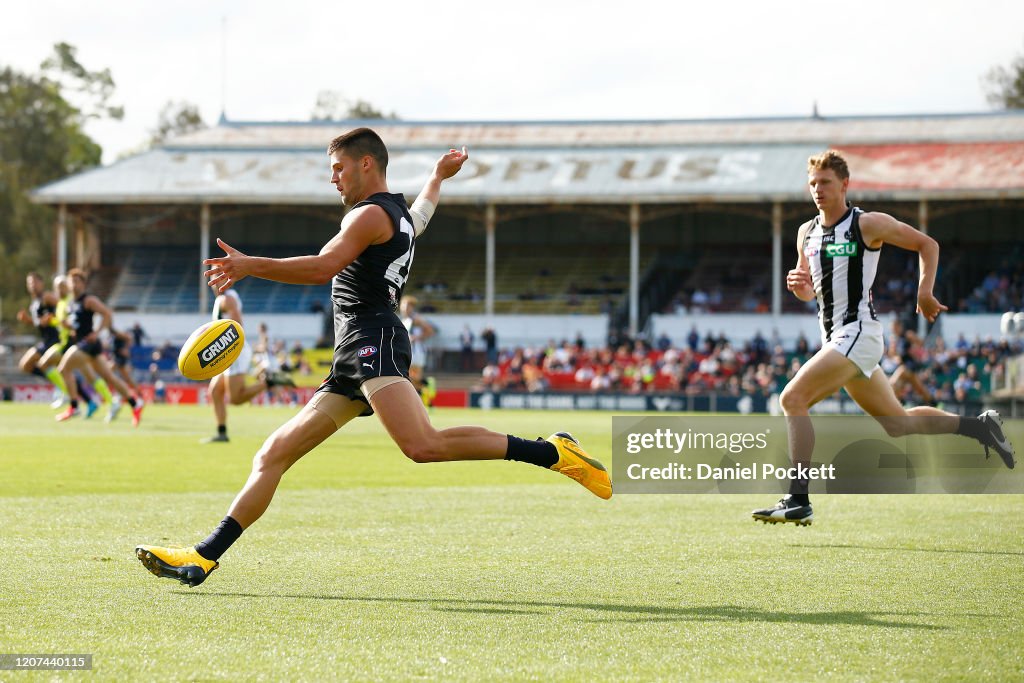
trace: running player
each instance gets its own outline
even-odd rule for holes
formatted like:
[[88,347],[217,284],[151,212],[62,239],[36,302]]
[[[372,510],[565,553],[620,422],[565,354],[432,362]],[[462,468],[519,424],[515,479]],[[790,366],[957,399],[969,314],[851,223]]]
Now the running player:
[[921,367],[914,352],[924,347],[924,342],[917,334],[903,323],[900,319],[896,318],[893,322],[893,333],[896,350],[900,362],[890,377],[890,383],[895,391],[899,391],[902,384],[907,383],[924,403],[934,403],[934,398],[917,374]]
[[31,298],[28,309],[18,311],[17,316],[19,321],[34,326],[40,335],[40,342],[25,352],[18,363],[23,372],[41,377],[48,380],[60,391],[66,393],[63,379],[55,367],[42,366],[40,362],[48,350],[59,343],[59,333],[54,324],[56,308],[58,301],[54,294],[46,290],[44,281],[38,272],[29,272],[26,277],[26,288]]
[[315,255],[279,259],[248,256],[218,239],[227,256],[206,260],[210,285],[222,293],[248,275],[294,284],[321,284],[333,280],[332,295],[335,318],[335,353],[332,371],[306,406],[267,439],[255,457],[250,477],[231,505],[225,518],[207,539],[189,548],[136,547],[137,556],[151,573],[198,586],[218,565],[218,559],[267,508],[284,473],[302,457],[355,417],[376,414],[394,441],[407,457],[418,463],[466,460],[512,459],[548,468],[569,476],[603,499],[612,497],[611,482],[603,465],[586,455],[573,437],[561,431],[543,440],[527,440],[473,426],[436,430],[408,377],[411,352],[409,335],[396,312],[413,260],[416,237],[423,233],[438,201],[442,182],[458,173],[468,157],[466,151],[450,150],[437,161],[427,182],[410,210],[401,194],[390,194],[386,180],[387,150],[378,134],[364,127],[335,138],[328,147],[333,182],[348,210],[337,234]]
[[[63,377],[57,368],[63,356],[73,343],[70,326],[68,322],[68,307],[72,300],[68,278],[63,275],[56,275],[53,280],[53,291],[57,300],[53,324],[59,336],[58,343],[50,347],[39,361],[39,367],[44,371],[51,366],[61,379],[63,387]],[[98,402],[87,388],[97,381],[95,374],[87,367],[83,367],[75,376],[75,384],[80,395],[86,399],[87,403],[85,418],[91,417],[98,408]],[[51,408],[59,410],[70,397],[65,388],[60,398],[51,403]],[[78,375],[85,376],[85,383]]]
[[[132,373],[131,352],[133,344],[132,336],[127,332],[111,328],[111,349],[110,353],[114,372],[125,384],[133,395],[138,395],[138,386]],[[111,422],[117,417],[123,404],[118,396],[114,396],[108,410],[106,421]]]
[[[786,418],[792,464],[809,466],[814,445],[814,433],[809,416],[809,407],[843,388],[864,411],[877,419],[891,437],[916,433],[965,435],[996,451],[1009,469],[1014,467],[1014,450],[1004,433],[999,415],[990,409],[977,417],[962,417],[930,407],[903,409],[879,364],[884,349],[882,329],[872,305],[871,290],[882,244],[890,244],[919,253],[920,271],[917,308],[930,322],[947,309],[932,295],[940,246],[926,235],[884,213],[864,212],[846,202],[850,173],[843,157],[832,150],[808,159],[809,189],[820,214],[800,227],[797,239],[798,263],[787,275],[787,288],[802,301],[817,299],[822,347],[796,374],[779,397]],[[766,522],[791,522],[804,526],[814,519],[806,479],[794,479],[787,494],[774,507],[753,511],[753,518]],[[928,418],[909,421],[907,417]]]
[[424,404],[429,408],[436,393],[432,378],[424,378],[424,371],[427,353],[425,342],[435,335],[436,331],[431,323],[417,313],[418,300],[412,296],[403,296],[400,302],[400,314],[402,322],[409,334],[411,346],[411,360],[409,370],[409,379],[414,388],[419,393]]
[[[87,368],[96,373],[104,383],[96,382],[97,389],[106,394],[107,403],[113,408],[113,402],[107,386],[113,386],[132,408],[132,426],[138,426],[144,404],[141,399],[133,396],[124,382],[115,376],[103,357],[103,348],[98,334],[105,329],[110,329],[112,318],[111,310],[97,297],[86,292],[86,274],[78,268],[69,271],[73,299],[68,310],[68,320],[75,335],[75,343],[62,358],[59,367],[71,396],[70,404],[66,411],[57,416],[57,421],[64,421],[78,414],[79,394],[72,379],[75,370]],[[94,315],[99,315],[101,320],[99,326],[95,326]]]
[[[263,373],[256,384],[246,385],[246,378],[250,371],[254,351],[247,340],[238,358],[226,370],[211,380],[208,389],[208,396],[213,408],[217,425],[217,434],[202,440],[202,443],[228,442],[227,427],[227,404],[242,405],[269,388],[277,384],[286,384],[292,382]],[[235,289],[229,289],[216,297],[213,309],[213,320],[232,319],[242,325],[242,301]]]

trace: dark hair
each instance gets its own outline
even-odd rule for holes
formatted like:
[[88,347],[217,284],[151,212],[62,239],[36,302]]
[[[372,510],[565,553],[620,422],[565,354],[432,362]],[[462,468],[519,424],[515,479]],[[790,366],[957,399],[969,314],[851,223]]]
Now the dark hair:
[[88,278],[87,273],[83,269],[77,268],[73,268],[67,272],[67,277],[70,279],[76,277],[80,277],[82,280],[87,282]]
[[829,150],[819,155],[808,158],[808,172],[815,170],[833,170],[841,181],[848,179],[850,175],[846,160],[837,152],[833,150]]
[[378,134],[369,128],[363,127],[348,132],[333,139],[326,152],[330,155],[339,150],[347,156],[358,159],[368,155],[374,159],[383,175],[386,171],[388,160],[388,154],[386,146]]

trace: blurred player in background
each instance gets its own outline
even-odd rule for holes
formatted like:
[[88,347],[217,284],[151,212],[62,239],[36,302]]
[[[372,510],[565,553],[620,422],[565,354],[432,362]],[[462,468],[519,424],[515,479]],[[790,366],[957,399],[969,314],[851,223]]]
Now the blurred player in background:
[[[59,376],[58,366],[63,356],[73,343],[71,328],[67,321],[69,305],[72,299],[68,278],[63,275],[58,275],[53,278],[53,291],[57,300],[54,316],[54,326],[57,331],[59,339],[57,344],[50,347],[39,361],[39,366],[44,369],[53,367]],[[98,379],[89,368],[85,367],[75,374],[75,384],[79,394],[87,400],[86,417],[90,417],[98,409],[98,402],[89,387]],[[70,397],[65,387],[60,397],[51,404],[51,409],[59,409]],[[85,376],[85,382],[80,378]],[[63,387],[63,375],[61,381]]]
[[136,548],[137,556],[150,573],[194,586],[202,583],[217,566],[220,556],[266,511],[285,472],[302,457],[356,417],[376,414],[396,444],[414,462],[509,459],[534,464],[569,476],[603,499],[612,497],[611,482],[603,465],[586,455],[573,437],[561,431],[543,440],[527,440],[477,427],[435,428],[408,377],[412,351],[409,334],[396,312],[413,261],[416,237],[423,233],[439,199],[442,182],[456,174],[468,158],[466,151],[450,150],[437,161],[427,182],[410,209],[403,195],[389,193],[386,178],[388,152],[378,134],[363,127],[334,139],[328,148],[332,181],[348,210],[338,231],[316,255],[276,259],[248,256],[218,239],[227,256],[206,260],[210,285],[222,293],[248,275],[293,284],[318,284],[331,281],[335,318],[335,354],[331,373],[304,408],[267,439],[255,458],[251,474],[218,527],[204,541],[186,549],[143,545]]
[[[227,405],[241,405],[248,402],[261,393],[278,384],[291,384],[291,380],[265,372],[255,384],[247,385],[246,380],[251,368],[253,356],[253,348],[247,340],[238,358],[222,373],[211,379],[208,389],[208,398],[213,407],[217,428],[216,435],[203,439],[201,443],[227,443],[229,439],[227,432]],[[213,320],[231,319],[243,325],[241,298],[234,289],[229,289],[215,298],[213,309]]]
[[[111,328],[111,348],[110,353],[114,371],[129,389],[133,395],[139,396],[138,386],[134,378],[132,368],[131,352],[133,345],[133,339],[130,333]],[[114,396],[105,421],[110,422],[116,419],[122,405],[119,396]]]
[[424,378],[424,370],[427,358],[426,342],[436,334],[436,330],[430,322],[417,313],[418,300],[412,295],[402,297],[400,304],[400,314],[402,322],[409,334],[412,352],[409,370],[409,379],[413,386],[420,395],[425,406],[430,407],[436,392],[436,388],[433,378]]
[[918,359],[918,353],[924,349],[924,341],[911,329],[898,318],[893,320],[893,340],[899,363],[890,377],[890,383],[896,392],[900,391],[902,383],[907,383],[924,403],[934,403],[934,398],[931,393],[924,385],[917,373],[920,369],[920,363]]
[[[57,416],[57,421],[63,421],[77,415],[80,396],[74,384],[73,373],[80,369],[89,369],[99,376],[95,386],[113,411],[114,405],[108,386],[113,386],[132,408],[132,426],[138,426],[144,404],[141,398],[135,397],[121,379],[116,377],[103,356],[103,347],[100,338],[101,331],[110,329],[112,321],[112,312],[98,297],[87,292],[85,272],[79,269],[73,269],[68,273],[73,299],[68,309],[68,321],[74,333],[75,343],[62,358],[59,367],[69,391],[70,403],[66,411]],[[100,318],[99,326],[94,323],[97,314]]]
[[[957,434],[970,437],[998,453],[1008,468],[1014,468],[1014,449],[1004,434],[999,414],[990,409],[977,417],[962,417],[930,407],[903,408],[879,364],[884,350],[882,326],[875,315],[871,292],[881,248],[886,243],[919,253],[920,275],[916,309],[930,321],[948,309],[933,296],[940,247],[933,239],[885,213],[865,212],[848,204],[846,196],[850,177],[846,160],[832,150],[808,160],[809,190],[820,214],[798,228],[798,265],[787,274],[787,288],[801,301],[817,300],[822,347],[795,375],[780,395],[780,403],[787,420],[791,464],[809,466],[814,445],[814,430],[808,413],[811,406],[843,388],[864,411],[877,419],[891,437],[913,434]],[[773,507],[753,511],[753,518],[766,522],[790,522],[803,525],[812,523],[813,515],[806,479],[793,479],[788,494]]]
[[59,299],[51,292],[46,290],[44,281],[38,272],[29,272],[26,277],[26,288],[31,298],[28,310],[18,310],[17,317],[21,322],[35,327],[40,336],[40,341],[22,355],[18,365],[23,372],[41,377],[50,381],[61,393],[67,393],[63,378],[56,367],[43,365],[41,362],[48,350],[59,344],[60,336],[56,323],[56,310]]

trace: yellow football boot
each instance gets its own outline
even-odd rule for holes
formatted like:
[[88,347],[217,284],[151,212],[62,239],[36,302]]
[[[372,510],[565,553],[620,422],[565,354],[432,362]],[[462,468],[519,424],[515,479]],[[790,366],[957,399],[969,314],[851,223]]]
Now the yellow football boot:
[[610,499],[612,495],[612,487],[608,473],[604,466],[597,460],[587,455],[573,436],[566,432],[559,432],[549,436],[546,440],[555,446],[559,457],[558,462],[550,468],[575,480],[602,499]]
[[148,571],[159,577],[175,579],[191,587],[197,586],[203,582],[211,572],[220,565],[215,561],[209,560],[198,554],[194,547],[182,548],[170,548],[141,545],[136,547],[136,555]]

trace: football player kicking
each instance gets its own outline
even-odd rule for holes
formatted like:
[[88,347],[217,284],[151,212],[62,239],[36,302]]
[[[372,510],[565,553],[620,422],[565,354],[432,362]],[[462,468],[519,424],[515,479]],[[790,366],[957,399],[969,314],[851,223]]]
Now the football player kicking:
[[[904,409],[879,364],[884,351],[882,327],[872,306],[871,289],[883,243],[918,252],[920,267],[917,310],[932,322],[946,309],[932,294],[938,264],[939,246],[933,239],[884,213],[864,212],[846,202],[850,173],[844,157],[831,150],[808,160],[809,189],[820,214],[800,227],[797,239],[798,263],[787,275],[787,288],[801,301],[817,300],[822,347],[796,374],[780,395],[780,404],[786,417],[790,457],[794,466],[809,466],[814,445],[814,433],[809,416],[810,407],[843,388],[864,411],[875,418],[892,437],[914,434],[956,434],[970,437],[998,453],[1008,468],[1014,468],[1014,449],[1003,432],[1001,417],[991,409],[976,417],[962,417],[928,406]],[[814,518],[806,479],[792,479],[789,493],[773,507],[752,511],[754,519],[770,523],[787,522],[808,526]]]
[[603,499],[611,498],[612,486],[606,469],[586,454],[573,436],[561,431],[543,440],[528,440],[471,426],[437,430],[431,425],[426,409],[409,380],[411,356],[410,336],[396,312],[412,264],[416,238],[423,233],[438,201],[442,182],[458,173],[468,157],[466,151],[449,150],[436,162],[430,177],[410,209],[401,194],[390,194],[385,176],[389,153],[376,132],[362,127],[334,139],[329,146],[331,180],[348,210],[336,235],[315,255],[279,259],[248,256],[218,239],[226,257],[207,259],[209,284],[221,293],[248,275],[296,285],[331,282],[335,324],[335,353],[331,373],[304,408],[266,440],[254,459],[251,474],[218,527],[203,541],[189,548],[168,548],[144,545],[136,547],[136,555],[151,573],[195,587],[217,568],[219,558],[266,510],[284,473],[302,457],[354,418],[375,413],[405,456],[418,463],[504,459],[521,461],[566,474]]

